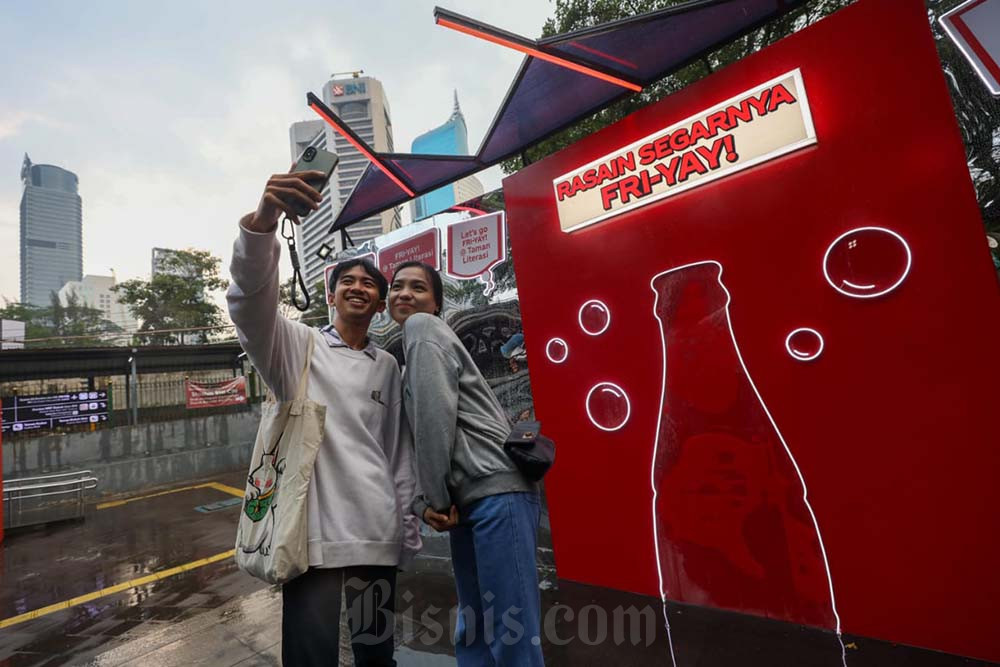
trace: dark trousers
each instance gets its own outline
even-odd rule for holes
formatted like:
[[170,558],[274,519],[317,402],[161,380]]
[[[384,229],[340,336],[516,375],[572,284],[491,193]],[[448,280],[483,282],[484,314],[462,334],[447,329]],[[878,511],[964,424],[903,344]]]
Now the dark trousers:
[[282,615],[282,662],[285,667],[335,667],[339,664],[340,618],[342,584],[346,600],[354,659],[356,667],[395,667],[393,642],[395,605],[396,568],[391,566],[357,566],[331,569],[312,568],[283,586]]

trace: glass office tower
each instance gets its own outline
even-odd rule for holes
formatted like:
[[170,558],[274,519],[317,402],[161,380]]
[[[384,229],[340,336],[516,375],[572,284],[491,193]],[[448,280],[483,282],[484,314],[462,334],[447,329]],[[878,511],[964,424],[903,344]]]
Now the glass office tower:
[[82,203],[78,191],[78,180],[76,174],[56,166],[32,163],[26,154],[21,172],[23,191],[20,206],[20,297],[22,302],[42,306],[50,304],[52,291],[57,293],[67,282],[82,280]]
[[[446,123],[419,136],[412,143],[410,152],[419,154],[462,155],[469,155],[467,126],[459,105],[456,90],[453,111]],[[483,193],[483,186],[473,175],[451,184],[443,186],[416,199],[412,205],[412,215],[414,221],[423,219]]]

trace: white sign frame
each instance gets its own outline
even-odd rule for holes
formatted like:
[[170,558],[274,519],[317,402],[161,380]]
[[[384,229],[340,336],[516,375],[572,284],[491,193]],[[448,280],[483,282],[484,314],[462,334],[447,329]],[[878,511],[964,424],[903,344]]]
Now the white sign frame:
[[[1000,97],[1000,0],[968,0],[941,16],[939,20],[942,27],[971,65],[993,96]],[[983,37],[990,37],[983,45]]]
[[[490,212],[451,223],[444,228],[444,246],[447,250],[447,255],[440,270],[452,279],[460,281],[478,280],[484,284],[484,295],[489,295],[495,287],[495,282],[493,278],[493,269],[507,260],[507,237],[508,233],[506,219],[506,214],[504,210]],[[499,258],[489,263],[480,273],[473,275],[454,274],[451,270],[452,252],[450,231],[452,227],[471,223],[490,217],[498,217],[499,227],[499,232],[497,241],[499,250]]]
[[610,159],[636,150],[652,140],[697,121],[718,110],[723,109],[753,94],[772,87],[788,78],[793,78],[799,95],[796,102],[800,105],[805,132],[804,138],[728,168],[712,172],[694,181],[690,181],[661,192],[638,199],[631,203],[582,221],[570,227],[560,227],[563,232],[570,233],[663,199],[706,184],[817,143],[817,139],[808,98],[800,68],[795,68],[686,118],[667,127],[663,128],[559,176],[552,181],[553,195],[558,207],[559,195],[557,185],[571,176],[584,172],[588,169],[607,163]]

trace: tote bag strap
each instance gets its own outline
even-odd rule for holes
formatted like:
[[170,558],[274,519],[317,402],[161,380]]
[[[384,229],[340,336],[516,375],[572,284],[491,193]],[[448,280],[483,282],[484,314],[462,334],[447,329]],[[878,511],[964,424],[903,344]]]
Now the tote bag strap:
[[299,381],[294,401],[300,401],[305,399],[308,383],[308,378],[311,366],[311,361],[314,345],[314,334],[310,328],[304,366]]

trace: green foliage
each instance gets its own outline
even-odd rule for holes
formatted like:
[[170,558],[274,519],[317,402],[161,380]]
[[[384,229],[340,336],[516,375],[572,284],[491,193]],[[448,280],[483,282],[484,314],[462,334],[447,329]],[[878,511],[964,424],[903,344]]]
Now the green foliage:
[[51,292],[49,306],[38,306],[7,301],[0,311],[0,319],[18,320],[25,323],[26,347],[57,347],[109,345],[112,341],[101,335],[122,331],[120,327],[105,319],[100,309],[90,307],[80,301],[75,292],[71,292],[65,305],[61,303],[56,292]]
[[[328,308],[326,302],[325,288],[322,279],[318,280],[314,285],[310,293],[310,305],[306,312],[301,311],[293,304],[292,291],[294,279],[290,277],[289,279],[281,283],[279,289],[279,299],[278,308],[281,315],[289,320],[301,321],[312,326],[325,326],[328,322]],[[299,286],[295,284],[295,291],[296,299],[301,303],[303,299]]]
[[[163,258],[159,272],[148,281],[135,279],[119,283],[112,288],[117,294],[120,302],[127,305],[133,316],[141,320],[137,342],[141,344],[163,344],[204,342],[209,334],[203,331],[193,332],[189,331],[163,332],[169,330],[220,326],[226,322],[221,310],[208,296],[209,291],[225,289],[228,283],[219,276],[220,260],[206,251],[189,249],[171,254]],[[141,334],[155,331],[160,333]]]
[[[329,308],[326,302],[326,296],[324,283],[323,279],[318,279],[314,285],[310,295],[310,306],[308,310],[301,314],[300,321],[313,327],[322,327],[329,324]],[[296,313],[300,312],[293,307]],[[289,295],[289,303],[291,302]]]
[[[751,54],[849,4],[851,0],[815,0],[691,63],[640,92],[628,96],[605,109],[534,145],[521,154],[530,164],[560,150],[650,104],[691,84],[716,70]],[[545,37],[590,27],[679,4],[684,0],[556,0],[555,16],[544,23],[542,34]],[[518,157],[500,163],[504,173],[514,173],[523,166],[522,158]]]

